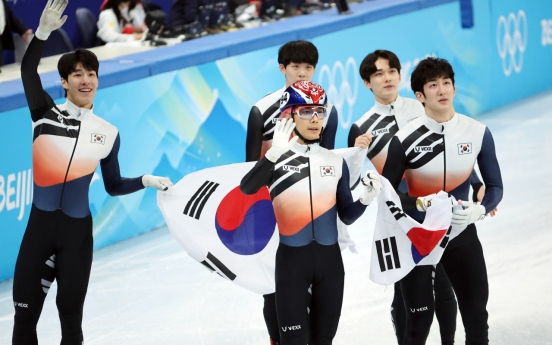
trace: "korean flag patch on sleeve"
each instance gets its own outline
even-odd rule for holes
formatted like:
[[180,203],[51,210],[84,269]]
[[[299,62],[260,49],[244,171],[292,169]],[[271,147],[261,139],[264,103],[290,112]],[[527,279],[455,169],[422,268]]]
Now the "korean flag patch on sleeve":
[[331,176],[335,176],[335,170],[333,166],[321,166],[320,169],[321,175],[322,177]]

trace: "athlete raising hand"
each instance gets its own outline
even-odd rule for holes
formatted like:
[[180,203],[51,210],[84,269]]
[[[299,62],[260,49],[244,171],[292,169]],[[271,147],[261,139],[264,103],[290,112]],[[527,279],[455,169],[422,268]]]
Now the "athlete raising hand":
[[116,127],[94,114],[93,101],[98,85],[99,61],[91,51],[80,49],[62,56],[57,64],[62,86],[66,91],[66,101],[62,104],[55,104],[52,99],[43,89],[37,69],[45,42],[52,31],[61,27],[68,17],[62,15],[67,5],[68,0],[49,0],[40,18],[40,25],[23,58],[21,70],[23,84],[31,116],[33,129],[33,143],[32,147],[34,188],[33,205],[16,263],[13,287],[15,317],[12,344],[38,344],[36,329],[46,295],[55,278],[58,288],[56,302],[59,312],[62,335],[61,345],[83,344],[82,324],[83,308],[91,268],[93,247],[92,222],[88,201],[89,186],[96,167],[100,164],[106,191],[112,196],[128,194],[150,186],[164,191],[172,185],[169,179],[148,175],[132,178],[121,178],[118,160],[120,137]]

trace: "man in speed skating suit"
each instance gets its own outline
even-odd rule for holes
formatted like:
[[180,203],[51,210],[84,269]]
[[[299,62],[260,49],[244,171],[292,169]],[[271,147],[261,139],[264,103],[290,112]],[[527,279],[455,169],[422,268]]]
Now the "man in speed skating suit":
[[[454,196],[463,207],[453,210],[452,225],[465,229],[448,244],[440,261],[454,289],[466,334],[466,344],[488,344],[487,304],[488,296],[488,280],[482,249],[474,223],[485,218],[486,213],[496,208],[502,197],[503,191],[500,169],[496,158],[494,142],[490,130],[484,125],[466,116],[455,112],[453,102],[456,91],[452,66],[444,59],[430,57],[421,61],[412,73],[411,86],[418,100],[424,105],[425,113],[399,130],[391,140],[388,151],[388,156],[383,169],[383,176],[388,179],[400,195],[403,208],[410,216],[421,222],[434,194],[442,190]],[[434,311],[432,281],[432,266],[417,266],[399,282],[406,309],[414,312],[407,313],[406,330],[402,344],[425,344],[433,318]],[[469,202],[470,177],[477,161],[486,189],[481,204]],[[408,194],[402,193],[398,187],[404,175],[406,179]]]
[[61,326],[62,345],[74,345],[83,343],[82,323],[84,302],[88,286],[93,254],[92,220],[88,200],[89,185],[98,164],[100,164],[106,191],[113,196],[132,193],[149,186],[165,191],[172,183],[166,178],[149,175],[132,178],[121,177],[118,160],[118,155],[121,139],[116,127],[94,114],[93,101],[98,85],[98,74],[99,62],[92,52],[80,49],[62,56],[58,63],[62,86],[66,91],[66,101],[62,104],[55,104],[52,99],[43,89],[37,69],[44,45],[51,32],[62,26],[68,16],[61,16],[67,5],[67,0],[49,0],[41,16],[39,26],[24,56],[21,67],[22,80],[31,116],[33,132],[33,143],[32,147],[34,188],[32,208],[16,262],[13,286],[13,296],[15,311],[12,345],[38,345],[36,328],[46,296],[53,281],[57,280],[57,295],[56,300]]
[[[323,119],[327,116],[325,92],[318,84],[300,80],[287,88],[282,96],[281,108],[284,119],[276,123],[272,145],[266,154],[242,180],[241,189],[244,194],[255,194],[263,185],[268,187],[273,204],[280,235],[280,242],[276,256],[276,301],[281,345],[306,345],[310,335],[313,344],[322,345],[331,344],[337,330],[341,310],[344,284],[344,268],[338,243],[337,216],[346,224],[350,224],[360,217],[369,203],[381,191],[381,185],[377,176],[368,174],[362,181],[365,186],[364,195],[354,203],[349,186],[349,173],[347,165],[342,157],[318,145]],[[305,292],[311,284],[313,293],[309,323],[307,312],[308,298]],[[358,146],[366,148],[370,142],[368,136],[361,136],[358,140]]]

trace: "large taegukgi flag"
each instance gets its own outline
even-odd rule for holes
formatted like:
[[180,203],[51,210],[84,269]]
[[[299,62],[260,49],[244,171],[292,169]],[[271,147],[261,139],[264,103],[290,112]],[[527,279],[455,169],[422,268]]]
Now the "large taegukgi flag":
[[452,210],[457,207],[461,207],[453,197],[442,191],[437,194],[432,200],[432,204],[428,209],[423,223],[419,223],[403,212],[400,199],[388,180],[381,176],[382,191],[378,198],[378,212],[373,240],[371,261],[370,278],[373,282],[384,285],[392,284],[398,281],[408,274],[417,265],[434,265],[439,262],[448,242],[458,235],[464,228],[451,226]]
[[[275,256],[279,241],[275,217],[268,189],[264,186],[255,195],[244,195],[240,190],[239,185],[242,178],[252,169],[256,162],[247,162],[210,168],[186,175],[166,192],[159,192],[157,196],[158,204],[172,234],[190,256],[211,270],[230,280],[239,286],[260,294],[266,294],[275,292],[274,274],[275,270]],[[352,148],[333,151],[345,158],[349,168],[352,186],[360,174],[366,155],[366,150]],[[354,251],[354,243],[350,240],[345,226],[337,220],[338,224],[340,244],[342,248],[349,247]]]

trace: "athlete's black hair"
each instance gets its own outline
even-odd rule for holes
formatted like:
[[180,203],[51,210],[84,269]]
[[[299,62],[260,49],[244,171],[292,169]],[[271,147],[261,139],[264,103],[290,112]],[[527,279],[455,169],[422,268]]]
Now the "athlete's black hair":
[[140,0],[108,0],[102,9],[103,12],[103,10],[112,9],[116,16],[118,21],[121,21],[122,17],[119,9],[119,5],[123,2],[130,2],[129,7],[129,11],[133,9],[137,4]]
[[454,87],[455,81],[454,76],[455,74],[450,63],[445,59],[434,57],[428,57],[419,62],[419,63],[415,68],[411,76],[411,87],[414,93],[421,92],[425,97],[424,90],[424,86],[427,82],[441,78],[450,78]]
[[278,63],[284,65],[284,67],[293,62],[296,63],[307,63],[315,67],[317,66],[319,56],[317,48],[310,42],[303,40],[297,40],[295,41],[291,41],[287,43],[280,47],[278,54]]
[[388,60],[390,68],[396,68],[400,74],[401,66],[400,62],[397,56],[393,52],[386,50],[376,50],[365,57],[361,63],[359,70],[360,75],[363,80],[370,82],[370,78],[377,70],[375,63],[380,58]]
[[[96,75],[98,75],[99,66],[99,62],[96,55],[92,52],[88,50],[84,49],[77,49],[76,51],[64,54],[58,61],[58,71],[62,79],[68,80],[68,76],[76,70],[78,64],[80,63],[85,70],[95,71]],[[67,97],[67,91],[64,96]]]

